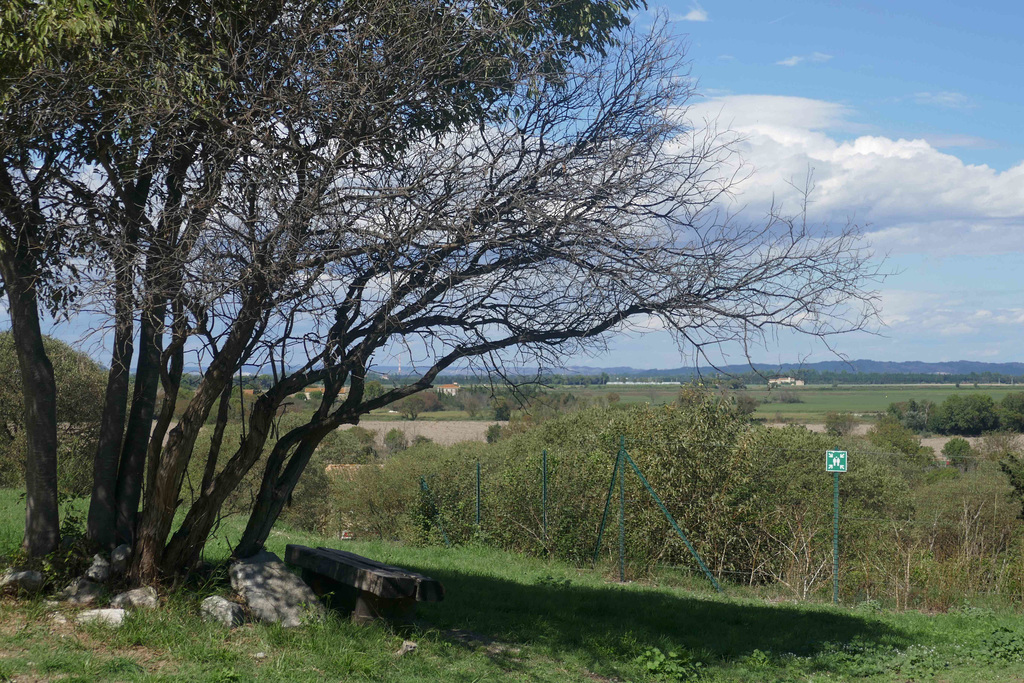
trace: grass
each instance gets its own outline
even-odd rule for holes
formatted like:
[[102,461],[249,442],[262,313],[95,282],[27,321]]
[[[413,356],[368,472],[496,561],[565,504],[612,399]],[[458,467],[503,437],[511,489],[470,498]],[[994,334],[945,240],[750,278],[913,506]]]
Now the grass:
[[[771,391],[776,396],[783,392],[790,392],[800,399],[801,403],[761,403],[755,413],[755,417],[772,420],[778,417],[799,422],[823,422],[826,412],[844,412],[867,414],[884,412],[890,403],[906,401],[910,399],[931,401],[937,404],[952,395],[980,394],[989,395],[997,402],[1009,393],[1024,391],[1024,387],[1004,385],[980,385],[976,388],[965,383],[958,388],[954,385],[840,385],[836,387],[817,385],[798,387],[778,387]],[[659,405],[673,402],[679,394],[679,385],[596,385],[564,389],[584,398],[600,398],[614,392],[618,394],[622,403],[649,403]],[[760,402],[769,396],[768,389],[761,387],[751,387],[745,391]]]
[[[721,597],[699,582],[670,586],[638,582],[622,584],[610,580],[610,568],[592,570],[478,546],[452,548],[400,546],[380,541],[345,542],[346,549],[439,578],[448,590],[445,602],[421,604],[418,624],[408,632],[396,632],[379,625],[360,627],[335,617],[296,630],[252,623],[231,631],[201,621],[197,603],[208,594],[231,592],[223,583],[187,584],[171,594],[164,589],[162,610],[134,612],[121,629],[54,624],[42,599],[0,599],[0,680],[243,681],[365,680],[370,681],[710,681],[899,680],[998,681],[1024,678],[1024,631],[1015,612],[968,608],[950,614],[890,613],[869,604],[852,607],[767,602],[734,585]],[[0,491],[0,537],[5,545],[17,537],[21,511],[15,491]],[[282,555],[285,544],[340,545],[313,535],[278,527],[267,546]],[[398,658],[393,655],[406,637],[419,644],[414,653]],[[228,545],[222,536],[209,547],[211,556],[224,558]]]

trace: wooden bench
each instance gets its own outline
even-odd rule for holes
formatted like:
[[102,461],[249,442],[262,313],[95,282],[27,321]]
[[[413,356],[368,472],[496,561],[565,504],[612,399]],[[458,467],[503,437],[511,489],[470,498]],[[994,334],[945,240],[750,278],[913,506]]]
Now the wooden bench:
[[381,619],[402,624],[411,622],[417,602],[444,600],[444,589],[440,581],[397,567],[386,565],[346,551],[321,547],[315,549],[300,545],[289,544],[286,548],[285,561],[302,569],[303,579],[329,607],[351,614],[352,620],[361,623]]

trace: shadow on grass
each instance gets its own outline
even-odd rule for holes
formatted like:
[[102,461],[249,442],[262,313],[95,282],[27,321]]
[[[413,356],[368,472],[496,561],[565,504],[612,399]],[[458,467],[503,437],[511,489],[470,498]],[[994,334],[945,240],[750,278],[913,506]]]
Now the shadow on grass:
[[419,614],[437,629],[465,629],[498,641],[542,645],[558,652],[576,651],[596,659],[632,657],[645,647],[685,648],[725,663],[744,657],[756,650],[811,658],[825,648],[856,641],[865,645],[902,648],[912,643],[910,635],[869,617],[816,607],[762,605],[680,595],[662,591],[610,584],[605,587],[577,585],[571,582],[543,580],[530,586],[485,575],[432,568],[421,570],[442,581],[447,591],[444,603],[420,605]]

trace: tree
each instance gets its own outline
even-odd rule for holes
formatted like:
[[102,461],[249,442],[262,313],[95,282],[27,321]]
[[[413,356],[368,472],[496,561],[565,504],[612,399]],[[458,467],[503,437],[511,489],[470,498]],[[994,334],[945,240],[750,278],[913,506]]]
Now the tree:
[[976,436],[984,432],[994,430],[998,425],[998,416],[995,403],[990,396],[981,394],[951,395],[933,411],[929,426],[939,433],[969,436]]
[[1024,432],[1024,392],[1015,392],[1006,394],[1000,402],[998,411],[999,423],[1002,428],[1016,432]]
[[422,396],[416,395],[408,396],[398,401],[395,406],[404,417],[409,420],[416,420],[420,413],[424,411],[425,407],[425,403]]
[[[629,7],[596,2],[535,6],[535,12],[497,12],[485,1],[455,10],[429,2],[400,13],[384,0],[358,6],[312,3],[308,12],[279,13],[272,2],[216,25],[212,41],[183,26],[187,48],[201,55],[207,44],[230,47],[235,70],[203,82],[202,90],[223,95],[172,111],[171,123],[155,122],[143,148],[160,150],[152,164],[153,187],[127,225],[100,200],[89,204],[130,233],[132,291],[127,304],[116,296],[116,249],[104,249],[98,287],[135,314],[140,330],[136,379],[118,471],[117,506],[128,523],[146,470],[147,492],[138,528],[124,527],[135,543],[131,576],[139,582],[182,571],[196,561],[225,501],[264,454],[282,401],[303,387],[323,382],[323,399],[308,422],[279,434],[263,467],[261,486],[237,553],[245,556],[261,546],[322,438],[364,414],[428,389],[442,371],[463,360],[500,374],[512,359],[547,365],[600,346],[615,331],[656,318],[691,350],[749,339],[776,326],[825,337],[861,327],[874,315],[874,297],[866,288],[874,272],[852,226],[833,232],[807,225],[802,216],[773,213],[764,224],[742,225],[714,210],[735,179],[721,172],[732,151],[712,127],[695,127],[682,115],[693,87],[665,34],[613,33]],[[200,429],[244,365],[270,373],[271,382],[245,409],[245,436],[226,460],[207,453],[214,473],[173,531],[183,480]],[[423,367],[419,375],[370,399],[365,386],[374,361],[398,348],[411,349]],[[104,193],[124,187],[118,174],[128,167],[134,188],[142,177],[135,146],[104,147]],[[171,418],[186,348],[205,369],[174,427]],[[157,409],[155,384],[163,384],[165,402]],[[141,427],[157,416],[152,436]]]
[[[417,136],[484,120],[523,63],[541,68],[546,78],[557,78],[564,60],[602,50],[626,20],[633,3],[590,2],[506,7],[501,3],[480,2],[462,9],[431,2],[398,10],[389,2],[315,2],[283,4],[259,1],[242,6],[54,0],[29,4],[20,0],[5,7],[0,42],[5,47],[0,192],[3,225],[0,264],[27,384],[26,419],[30,465],[27,539],[36,539],[29,551],[38,555],[56,545],[56,508],[51,485],[55,451],[52,373],[39,340],[37,294],[66,313],[78,274],[66,272],[78,262],[68,257],[82,246],[99,273],[96,295],[111,302],[117,324],[89,531],[112,528],[115,513],[121,540],[131,540],[146,460],[150,488],[158,488],[159,463],[187,338],[209,334],[201,308],[186,312],[178,266],[197,244],[228,168],[252,148],[289,144],[288,138],[268,140],[266,133],[280,122],[282,94],[298,82],[308,104],[315,99],[320,126],[293,116],[290,129],[321,133],[307,151],[329,139],[345,142],[334,154],[357,167],[362,159],[388,157]],[[238,334],[198,396],[197,413],[207,412],[240,356]],[[136,387],[125,417],[133,313],[140,325]],[[157,412],[156,385],[163,384],[166,400]],[[164,332],[172,331],[172,342],[164,349]],[[158,417],[153,437],[149,424]]]

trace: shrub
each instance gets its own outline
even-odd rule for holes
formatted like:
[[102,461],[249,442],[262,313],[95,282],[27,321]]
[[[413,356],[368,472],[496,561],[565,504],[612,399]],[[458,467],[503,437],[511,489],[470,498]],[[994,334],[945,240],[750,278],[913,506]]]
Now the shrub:
[[[642,404],[625,409],[592,408],[554,420],[491,445],[461,444],[446,449],[432,444],[411,447],[388,460],[381,468],[362,468],[345,505],[357,527],[381,537],[419,543],[440,542],[441,527],[454,544],[482,538],[508,550],[554,556],[577,563],[587,562],[592,556],[620,438],[624,436],[627,451],[714,572],[754,571],[751,581],[785,580],[799,597],[807,597],[827,581],[831,558],[831,480],[822,475],[822,458],[832,439],[797,426],[779,430],[750,425],[730,402],[704,394],[690,394],[682,405],[653,408]],[[628,507],[627,560],[631,573],[647,573],[659,562],[694,566],[689,550],[672,531],[659,508],[630,469],[626,477]],[[852,517],[907,516],[907,482],[886,458],[854,453],[858,465],[844,479],[844,508]],[[540,494],[541,452],[548,451],[548,536],[544,537]],[[475,527],[475,466],[479,459],[482,471],[482,526]],[[850,523],[844,542],[852,543],[875,532]],[[809,557],[816,568],[793,564],[793,557]],[[615,543],[605,543],[603,553],[611,552]],[[422,476],[430,491],[417,485]]]
[[[44,346],[54,369],[57,391],[58,447],[58,491],[63,497],[87,496],[92,486],[92,463],[95,450],[106,382],[106,372],[86,355],[55,339],[44,337]],[[23,408],[21,377],[11,332],[0,333],[0,487],[21,487],[24,483],[25,434],[23,428]]]
[[404,431],[394,428],[387,432],[384,438],[384,444],[386,452],[391,456],[408,448],[408,441]]
[[891,403],[887,410],[888,414],[896,419],[905,427],[917,432],[922,432],[928,429],[929,420],[935,409],[935,404],[927,400],[918,401],[913,398],[905,402]]
[[961,437],[952,437],[944,446],[941,453],[946,457],[950,465],[958,469],[963,472],[973,468],[974,462],[973,452],[970,443],[965,439]]
[[851,413],[827,412],[824,419],[825,431],[831,436],[840,437],[844,437],[852,434],[857,425],[857,421]]

